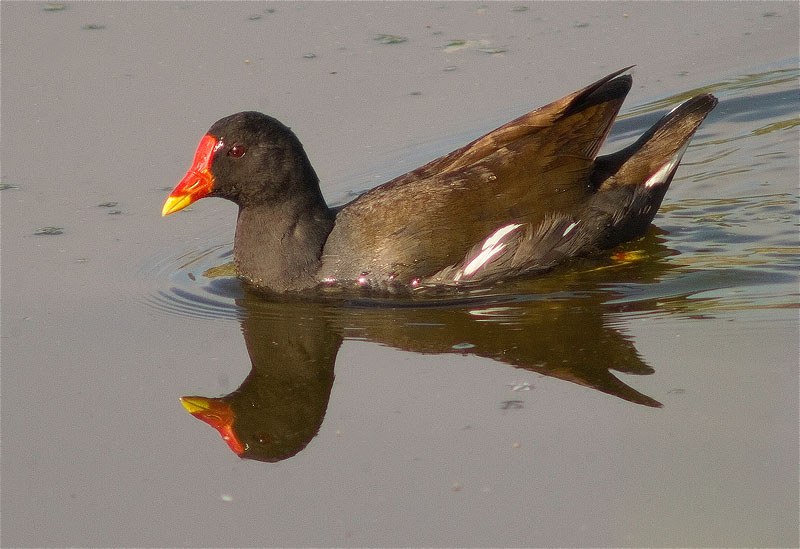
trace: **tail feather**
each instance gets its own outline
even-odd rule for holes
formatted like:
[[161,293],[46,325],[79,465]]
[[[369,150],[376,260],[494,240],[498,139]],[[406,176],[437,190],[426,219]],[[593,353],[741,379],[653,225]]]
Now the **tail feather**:
[[631,145],[615,153],[596,158],[591,180],[592,185],[599,193],[620,186],[646,184],[650,186],[667,182],[676,168],[689,141],[701,123],[718,102],[712,94],[703,94],[688,100],[671,111]]
[[597,190],[579,217],[602,223],[597,228],[597,237],[593,245],[599,248],[611,248],[623,242],[643,235],[657,212],[691,138],[701,123],[717,103],[717,99],[708,93],[686,101],[666,115],[633,144],[613,154],[601,157],[596,160],[590,185]]

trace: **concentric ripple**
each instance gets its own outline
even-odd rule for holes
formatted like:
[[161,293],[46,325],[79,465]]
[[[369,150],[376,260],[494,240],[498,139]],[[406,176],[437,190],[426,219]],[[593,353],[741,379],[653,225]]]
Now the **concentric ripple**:
[[196,318],[238,320],[240,316],[240,309],[235,300],[243,296],[241,282],[233,275],[232,264],[232,243],[228,242],[204,248],[190,250],[154,258],[153,263],[143,270],[143,276],[147,282],[152,284],[142,297],[146,305],[160,312]]

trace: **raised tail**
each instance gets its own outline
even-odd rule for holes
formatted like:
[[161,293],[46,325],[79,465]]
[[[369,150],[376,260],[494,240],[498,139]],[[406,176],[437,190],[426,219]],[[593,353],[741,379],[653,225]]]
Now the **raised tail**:
[[716,105],[718,101],[712,94],[704,94],[693,97],[669,112],[635,142],[629,146],[615,153],[596,158],[591,180],[592,184],[599,193],[620,186],[643,184],[648,187],[669,184],[680,161],[688,143],[701,123]]
[[695,97],[678,106],[666,115],[633,144],[613,154],[597,158],[589,184],[596,190],[587,210],[580,217],[595,222],[598,236],[594,246],[601,248],[610,248],[644,234],[657,212],[691,138],[701,123],[718,102],[714,95],[704,94]]

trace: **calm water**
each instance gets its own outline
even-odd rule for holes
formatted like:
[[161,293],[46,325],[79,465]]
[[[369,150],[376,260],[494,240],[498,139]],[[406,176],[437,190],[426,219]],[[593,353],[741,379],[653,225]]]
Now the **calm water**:
[[[564,4],[513,10],[514,4],[353,6],[293,4],[44,4],[3,2],[2,297],[2,544],[6,546],[529,545],[796,546],[798,542],[798,162],[800,97],[796,48],[797,15],[791,4],[698,5],[695,23],[683,24],[682,6],[632,6]],[[234,208],[221,201],[205,201],[167,220],[157,218],[163,199],[190,162],[195,143],[214,119],[242,107],[278,112],[305,140],[329,201],[338,203],[614,69],[577,68],[588,75],[547,84],[552,94],[500,92],[480,116],[487,82],[502,81],[514,88],[531,44],[568,41],[616,55],[606,31],[639,20],[630,37],[673,32],[692,68],[708,32],[729,49],[713,71],[687,70],[670,54],[634,74],[634,89],[606,148],[613,151],[641,134],[666,110],[693,94],[712,91],[721,101],[697,133],[649,234],[605,257],[577,262],[547,275],[458,296],[429,296],[411,301],[364,297],[322,302],[268,301],[250,294],[224,270],[232,255]],[[430,117],[440,108],[442,117],[393,134],[382,122],[392,110]],[[215,410],[219,433],[188,413],[178,401]],[[372,37],[392,31],[410,40],[380,45]],[[338,105],[359,124],[337,126]],[[403,90],[396,97],[364,73]],[[262,74],[272,54],[285,65]],[[470,115],[466,121],[447,117],[449,107]],[[267,95],[271,73],[286,79]],[[271,45],[261,57],[250,52],[266,40]],[[754,54],[748,37],[770,47]],[[336,84],[300,86],[336,76]],[[455,38],[475,38],[459,50]],[[229,98],[240,92],[254,104]]]

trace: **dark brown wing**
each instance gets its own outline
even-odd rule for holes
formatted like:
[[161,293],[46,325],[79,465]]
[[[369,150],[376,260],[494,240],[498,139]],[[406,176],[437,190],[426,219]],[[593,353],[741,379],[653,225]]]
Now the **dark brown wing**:
[[504,223],[537,223],[552,212],[567,212],[578,207],[592,191],[589,182],[594,160],[631,85],[630,76],[618,76],[624,69],[570,95],[516,119],[463,147],[374,189],[344,207],[337,216],[336,223],[324,249],[321,276],[342,281],[356,279],[364,274],[371,281],[392,280],[403,284],[416,277],[429,275],[464,258],[468,250]]

